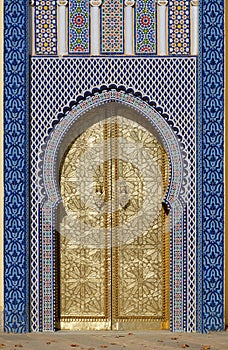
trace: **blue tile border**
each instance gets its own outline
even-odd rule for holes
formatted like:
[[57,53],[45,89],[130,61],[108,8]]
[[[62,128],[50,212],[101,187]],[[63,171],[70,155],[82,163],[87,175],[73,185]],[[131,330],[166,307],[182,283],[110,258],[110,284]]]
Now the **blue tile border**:
[[200,3],[200,16],[199,20],[200,26],[199,39],[200,37],[199,63],[198,96],[199,100],[198,107],[198,208],[198,254],[197,259],[198,265],[197,320],[197,328],[199,332],[220,331],[224,329],[224,218],[224,179],[223,175],[224,165],[224,85],[223,81],[224,77],[224,4],[223,0],[217,1],[213,0],[207,1],[205,0]]
[[[224,0],[201,0],[200,5],[200,44],[199,67],[198,144],[198,237],[197,274],[198,278],[197,321],[197,329],[201,332],[224,329],[224,225],[223,221],[224,195],[223,175],[224,109],[224,87],[223,83],[224,63],[223,49],[224,45]],[[29,332],[29,163],[29,103],[28,94],[29,88],[28,39],[27,21],[28,15],[28,0],[4,0],[5,40],[4,50],[5,64],[5,76],[4,97],[5,101],[4,128],[4,137],[5,155],[4,166],[5,204],[4,208],[5,222],[5,248],[4,259],[5,275],[4,279],[5,287],[4,295],[5,299],[5,332]]]
[[4,167],[4,193],[5,197],[4,214],[4,268],[5,272],[4,281],[4,325],[5,332],[27,332],[29,329],[29,163],[28,159],[29,153],[29,130],[28,108],[29,104],[28,95],[29,88],[28,71],[28,52],[27,27],[28,9],[26,0],[4,0],[4,28],[5,32],[4,51],[4,61],[5,59],[4,72],[5,76],[4,97],[5,112],[4,117],[4,146],[5,150]]

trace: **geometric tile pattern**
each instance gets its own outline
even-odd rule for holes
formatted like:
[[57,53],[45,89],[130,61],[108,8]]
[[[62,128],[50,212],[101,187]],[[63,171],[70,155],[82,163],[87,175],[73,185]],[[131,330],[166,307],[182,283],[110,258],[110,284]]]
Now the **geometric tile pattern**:
[[27,0],[18,2],[18,0],[4,0],[4,9],[5,22],[4,31],[5,44],[4,55],[4,76],[5,80],[4,89],[4,149],[5,153],[4,158],[4,314],[5,332],[9,332],[20,333],[29,331],[29,296],[30,292],[29,281],[29,144],[28,133],[29,129],[28,116],[28,110],[29,102],[28,98],[29,86],[29,78],[28,74],[29,68],[26,46],[27,40],[27,20],[26,16],[28,4]]
[[[223,330],[224,324],[224,303],[223,296],[224,285],[223,272],[224,264],[223,185],[223,138],[224,134],[223,119],[224,98],[222,81],[224,68],[223,51],[223,27],[224,1],[202,0],[200,4],[200,33],[198,93],[199,97],[197,127],[197,226],[197,248],[198,252],[197,267],[197,307],[191,305],[190,313],[193,320],[195,311],[197,308],[197,330],[206,332],[212,330]],[[28,239],[29,235],[28,220],[29,193],[28,182],[29,167],[28,158],[29,139],[28,134],[28,67],[27,22],[28,24],[27,0],[4,0],[5,34],[5,117],[4,121],[5,145],[4,181],[5,191],[5,238],[4,243],[5,251],[4,267],[5,293],[5,330],[9,332],[25,332],[29,330],[28,300],[29,292],[29,258]],[[165,112],[176,111],[174,118],[185,143],[185,130],[190,113],[186,118],[182,118],[184,114],[181,110],[183,100],[191,107],[191,102],[184,86],[192,78],[186,74],[187,80],[184,75],[179,79],[177,66],[176,76],[179,86],[178,90],[175,81],[170,86],[170,79],[163,64],[164,76],[167,80],[162,79],[162,74],[150,64],[151,72],[154,82],[150,78],[148,82],[144,80],[145,74],[139,75],[140,65],[134,72],[134,80],[130,79],[126,74],[127,67],[120,68],[124,75],[118,79],[117,85],[123,84],[129,88],[139,91],[150,99],[154,100]],[[77,80],[78,76],[77,69],[73,80],[76,85],[65,95],[58,89],[52,91],[49,97],[46,88],[51,81],[48,73],[48,80],[42,81],[41,76],[37,76],[39,83],[36,87],[38,95],[39,88],[44,84],[43,93],[55,103],[51,112],[52,105],[45,104],[44,112],[51,116],[55,115],[82,91],[86,91],[85,83],[81,78],[79,86]],[[48,127],[52,128],[52,119],[46,120],[45,131],[42,130],[44,119],[36,120],[36,109],[33,104],[34,111],[33,119],[41,138],[48,134]],[[104,68],[94,80],[100,79],[98,85],[117,81],[111,69]],[[195,282],[188,275],[188,289],[194,290]],[[51,75],[55,82],[59,78],[64,82],[61,78],[61,68],[56,75]],[[195,122],[190,118],[191,126],[187,127],[191,134]],[[31,283],[36,284],[38,279],[32,274]],[[190,275],[194,276],[195,272],[191,272],[190,260],[186,261],[190,267]],[[89,88],[94,86],[89,75]],[[33,131],[34,139],[39,139],[39,135]],[[143,74],[148,63],[145,58]],[[43,62],[42,60],[39,69],[41,73]],[[116,65],[120,62],[114,62],[114,66],[118,72]],[[194,259],[189,252],[188,259]],[[194,136],[192,140],[194,148],[195,142]],[[193,88],[189,82],[189,89]],[[39,108],[42,112],[42,103]],[[158,82],[156,75],[160,76]]]
[[35,49],[37,55],[57,55],[57,5],[55,0],[50,0],[46,1],[42,0],[36,0],[35,3]]
[[172,55],[184,55],[190,53],[190,0],[170,0],[169,3],[169,17],[168,15],[169,21],[169,53]]
[[[196,58],[190,58],[183,59],[177,58],[153,58],[149,59],[137,58],[106,58],[68,58],[62,59],[32,58],[31,67],[31,176],[31,195],[32,199],[31,216],[31,256],[32,260],[31,273],[34,279],[31,283],[31,306],[32,320],[37,320],[39,315],[38,286],[38,258],[37,248],[39,244],[37,233],[38,218],[37,197],[42,196],[37,185],[37,165],[40,161],[41,147],[52,128],[53,121],[61,111],[80,95],[84,95],[85,91],[91,91],[95,88],[99,88],[113,84],[140,92],[162,109],[163,113],[170,117],[177,128],[186,152],[187,185],[182,196],[187,202],[188,232],[188,269],[187,282],[190,308],[189,309],[186,322],[193,331],[195,330],[196,312],[195,273],[196,269],[195,262],[196,233],[195,222],[196,215],[195,208],[196,195],[195,186],[195,131],[196,105],[196,82],[195,78],[196,70]],[[34,331],[40,328],[37,322],[31,324]],[[144,71],[150,71],[150,76],[145,75]]]
[[89,25],[90,7],[89,0],[69,0],[69,26],[68,30],[69,34],[69,53],[78,53],[76,54],[85,53],[89,53],[89,32],[90,30]]
[[156,12],[156,0],[137,0],[135,8],[135,22],[136,20],[135,29],[135,46],[136,46],[135,50],[136,54],[148,54],[156,52],[156,27],[157,23]]
[[138,113],[143,113],[145,118],[152,124],[153,128],[158,134],[169,153],[171,167],[172,171],[170,178],[169,187],[166,194],[165,199],[169,204],[172,217],[170,228],[171,251],[173,255],[172,263],[171,290],[171,297],[172,303],[170,307],[173,315],[172,320],[172,329],[179,331],[184,330],[184,321],[187,316],[183,313],[184,295],[183,291],[186,284],[184,267],[183,243],[185,239],[184,224],[183,198],[181,198],[180,191],[183,180],[183,162],[177,137],[170,126],[162,116],[146,102],[132,94],[117,90],[113,88],[111,91],[105,90],[94,94],[83,99],[69,111],[65,112],[63,118],[56,124],[46,142],[44,150],[41,155],[42,163],[38,164],[40,171],[39,182],[45,197],[42,201],[43,217],[42,223],[39,229],[42,240],[42,265],[43,267],[41,277],[43,302],[42,305],[43,317],[42,330],[54,330],[54,324],[53,312],[54,301],[53,296],[54,292],[53,273],[53,257],[55,254],[53,249],[54,225],[51,223],[56,220],[54,213],[57,203],[61,200],[56,171],[56,167],[59,147],[66,133],[82,114],[86,119],[85,112],[112,101],[116,101],[122,105],[130,106]]
[[197,172],[199,173],[198,184],[198,227],[199,232],[198,241],[198,257],[197,261],[198,269],[197,293],[198,299],[197,312],[197,328],[199,332],[220,331],[224,330],[224,79],[224,58],[223,54],[224,46],[224,1],[200,1],[199,38],[200,42],[199,59],[199,115],[203,117],[198,120],[198,136],[197,140],[198,148],[198,167]]
[[102,53],[123,53],[123,0],[104,0],[101,9],[101,49]]

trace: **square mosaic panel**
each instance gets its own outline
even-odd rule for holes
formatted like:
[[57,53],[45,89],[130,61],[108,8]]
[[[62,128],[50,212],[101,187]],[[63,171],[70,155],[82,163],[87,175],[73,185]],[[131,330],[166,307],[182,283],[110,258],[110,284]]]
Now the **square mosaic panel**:
[[124,36],[123,27],[123,0],[104,0],[101,9],[101,52],[106,54],[111,53],[123,53],[123,34]]
[[35,46],[37,55],[57,55],[57,5],[55,0],[50,0],[46,1],[42,0],[36,0],[35,3]]
[[89,0],[69,0],[69,26],[68,30],[69,34],[69,53],[75,53],[79,54],[84,53],[90,53],[90,40],[89,42],[90,26],[89,22],[90,14],[90,7]]
[[169,22],[169,54],[181,55],[190,54],[190,0],[169,0],[169,16],[168,14]]
[[157,30],[157,21],[156,0],[136,0],[135,11],[135,50],[136,54],[150,54],[156,52]]

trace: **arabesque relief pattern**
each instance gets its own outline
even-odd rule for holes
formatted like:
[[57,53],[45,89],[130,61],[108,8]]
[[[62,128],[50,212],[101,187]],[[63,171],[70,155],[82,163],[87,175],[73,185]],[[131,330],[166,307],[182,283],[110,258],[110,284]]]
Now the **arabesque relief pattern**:
[[116,116],[97,123],[88,129],[75,140],[68,150],[62,166],[60,184],[64,210],[59,216],[63,216],[60,226],[60,238],[61,276],[60,288],[61,320],[110,320],[110,324],[121,320],[130,321],[145,319],[150,322],[154,320],[162,322],[168,319],[168,295],[166,285],[169,281],[165,278],[169,268],[166,264],[166,256],[169,250],[164,248],[164,235],[170,236],[167,224],[167,217],[162,208],[162,202],[168,183],[169,168],[167,155],[155,137],[144,128],[135,122],[122,117]]

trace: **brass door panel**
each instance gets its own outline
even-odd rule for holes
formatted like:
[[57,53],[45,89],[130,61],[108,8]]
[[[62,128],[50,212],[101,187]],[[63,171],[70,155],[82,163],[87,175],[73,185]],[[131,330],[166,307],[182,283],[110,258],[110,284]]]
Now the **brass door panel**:
[[169,311],[168,303],[169,297],[169,255],[169,227],[168,216],[162,207],[162,203],[168,183],[168,159],[163,147],[149,131],[135,121],[116,115],[92,125],[73,141],[65,154],[60,175],[60,186],[64,213],[59,226],[60,236],[60,328],[65,329],[162,329],[168,327]]

